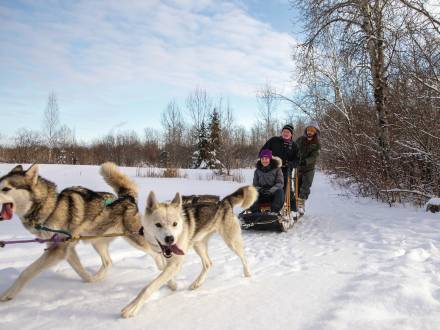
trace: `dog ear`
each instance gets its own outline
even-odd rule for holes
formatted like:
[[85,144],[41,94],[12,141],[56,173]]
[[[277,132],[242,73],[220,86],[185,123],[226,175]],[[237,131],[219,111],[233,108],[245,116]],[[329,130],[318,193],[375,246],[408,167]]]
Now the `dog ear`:
[[23,168],[22,165],[18,165],[14,167],[10,172],[11,174],[14,173],[23,172]]
[[147,199],[147,211],[151,211],[157,208],[158,201],[157,200],[154,191],[150,191],[150,192]]
[[174,198],[171,203],[172,204],[180,208],[182,205],[182,199],[180,193],[176,193],[175,197]]
[[37,164],[33,164],[25,173],[26,177],[31,180],[34,185],[37,183],[38,179],[39,169]]

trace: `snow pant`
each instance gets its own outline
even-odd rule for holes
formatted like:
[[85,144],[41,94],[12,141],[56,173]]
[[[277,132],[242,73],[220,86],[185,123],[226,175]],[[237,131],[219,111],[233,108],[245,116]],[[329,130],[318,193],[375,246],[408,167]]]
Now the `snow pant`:
[[313,181],[314,177],[315,171],[313,168],[313,170],[309,170],[305,172],[303,172],[299,171],[298,177],[299,197],[300,198],[306,200],[308,199]]
[[267,195],[259,195],[258,199],[257,200],[249,209],[253,212],[258,212],[260,203],[270,203],[271,205],[271,212],[280,212],[283,207],[284,203],[284,193],[283,189],[277,189],[273,194]]
[[292,168],[284,167],[283,165],[282,170],[282,171],[284,179],[284,191],[287,192],[288,186],[287,188],[288,179],[289,175],[291,177],[289,190],[290,189],[291,210],[295,212],[297,211],[296,204],[295,195],[292,188],[294,183],[295,178],[292,178]]

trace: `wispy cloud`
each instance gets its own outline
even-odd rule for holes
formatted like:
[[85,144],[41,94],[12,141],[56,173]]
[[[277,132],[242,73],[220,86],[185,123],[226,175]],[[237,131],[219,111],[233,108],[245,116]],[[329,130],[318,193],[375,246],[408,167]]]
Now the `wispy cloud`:
[[290,59],[291,48],[296,41],[286,33],[275,31],[269,23],[256,20],[240,3],[209,0],[131,1],[109,0],[105,1],[83,0],[72,2],[49,1],[37,2],[28,0],[15,2],[11,5],[0,3],[0,68],[3,75],[0,79],[0,87],[4,91],[0,96],[0,102],[7,102],[7,95],[21,94],[13,91],[22,90],[21,98],[45,97],[51,89],[61,90],[74,102],[80,99],[111,103],[119,96],[114,93],[119,88],[135,90],[142,94],[127,92],[133,98],[144,97],[151,86],[184,92],[200,86],[215,94],[254,98],[256,86],[268,81],[284,86],[290,81],[292,66]]

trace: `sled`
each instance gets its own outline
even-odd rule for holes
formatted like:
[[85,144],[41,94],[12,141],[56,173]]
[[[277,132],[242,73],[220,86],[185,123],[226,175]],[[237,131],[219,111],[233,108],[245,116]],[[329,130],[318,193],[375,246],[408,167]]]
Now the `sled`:
[[258,212],[252,212],[248,209],[240,213],[238,217],[241,223],[241,228],[245,230],[258,230],[267,231],[286,232],[292,228],[294,224],[298,222],[302,216],[297,212],[298,186],[297,172],[295,170],[295,199],[296,205],[294,205],[295,211],[292,211],[290,193],[290,175],[288,178],[288,182],[286,186],[285,199],[283,208],[279,214],[270,213],[270,203],[260,203]]
[[247,230],[259,230],[266,231],[287,232],[291,228],[292,228],[295,222],[294,217],[286,215],[277,215],[269,213],[263,212],[251,212],[247,210],[239,214],[239,218],[241,222],[241,228]]

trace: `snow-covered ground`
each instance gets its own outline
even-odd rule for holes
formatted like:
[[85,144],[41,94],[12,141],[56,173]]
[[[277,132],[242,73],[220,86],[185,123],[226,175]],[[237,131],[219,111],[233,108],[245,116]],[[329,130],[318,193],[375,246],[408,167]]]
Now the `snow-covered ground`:
[[[317,174],[302,223],[288,233],[271,233],[243,232],[245,247],[253,277],[244,279],[240,262],[218,236],[214,236],[209,246],[213,267],[204,285],[195,291],[186,290],[200,271],[201,263],[194,251],[188,255],[183,270],[177,278],[179,289],[175,293],[164,287],[149,300],[135,319],[120,319],[120,311],[158,272],[153,265],[152,259],[131,247],[120,238],[111,245],[111,254],[114,264],[109,274],[102,282],[90,284],[83,283],[65,261],[38,276],[12,301],[0,304],[0,329],[125,329],[391,329],[439,329],[440,322],[440,216],[408,207],[390,208],[386,205],[367,199],[351,197],[332,185],[326,176]],[[171,199],[177,191],[186,194],[208,193],[225,196],[243,184],[228,182],[196,180],[200,172],[190,171],[187,179],[136,178],[134,169],[123,170],[134,177],[141,189],[140,205],[143,210],[148,191],[153,189],[160,200]],[[37,244],[8,246],[0,251],[0,291],[4,291],[25,267],[40,255],[45,246]],[[78,184],[99,190],[110,190],[98,174],[98,167],[41,165],[41,174],[58,184],[59,188]],[[0,223],[0,240],[32,237],[21,226],[18,218]],[[99,265],[98,257],[90,245],[80,244],[78,248],[79,255],[87,268],[94,269]],[[242,170],[247,182],[251,182],[252,170]],[[1,164],[0,175],[5,173],[13,166]]]

